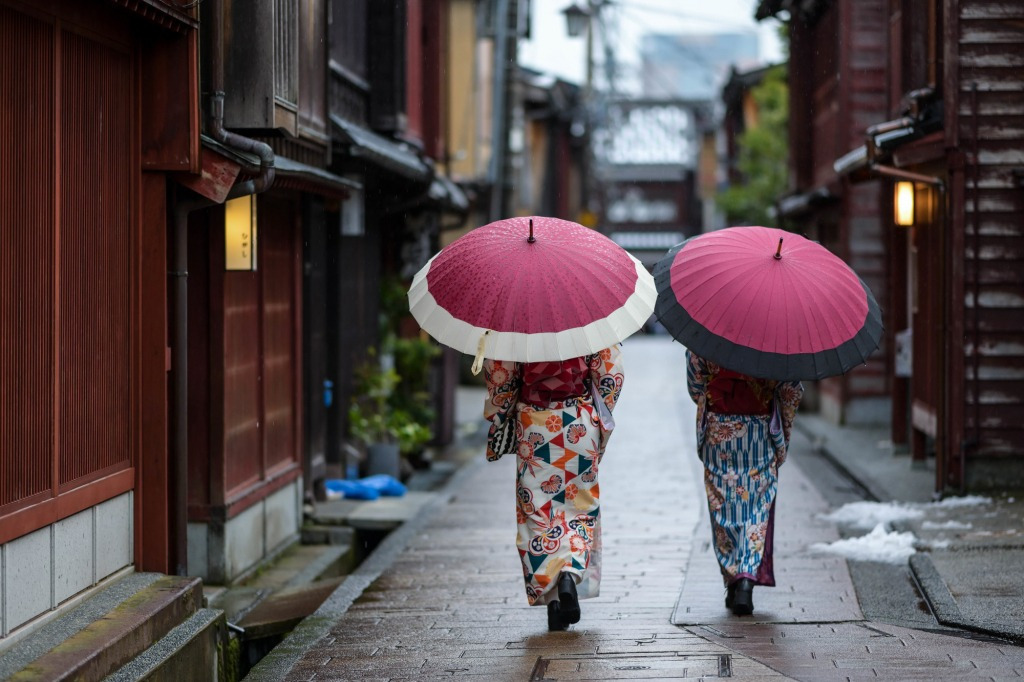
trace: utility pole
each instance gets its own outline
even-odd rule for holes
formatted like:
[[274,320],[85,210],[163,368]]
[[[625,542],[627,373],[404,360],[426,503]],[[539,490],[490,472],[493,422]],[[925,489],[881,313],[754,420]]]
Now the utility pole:
[[594,85],[594,35],[601,21],[600,14],[606,0],[585,0],[585,6],[574,4],[561,11],[566,15],[568,35],[574,38],[586,30],[585,43],[586,75],[582,95],[588,140],[583,162],[583,181],[580,188],[581,194],[581,214],[578,219],[589,227],[596,227],[597,219],[596,209],[598,189],[596,174],[598,165],[594,149],[594,132],[595,110]]
[[518,0],[495,0],[495,29],[494,62],[492,92],[492,151],[490,164],[491,195],[489,217],[493,221],[507,217],[509,204],[511,165],[509,154],[509,134],[513,88],[512,68],[517,62],[517,42]]

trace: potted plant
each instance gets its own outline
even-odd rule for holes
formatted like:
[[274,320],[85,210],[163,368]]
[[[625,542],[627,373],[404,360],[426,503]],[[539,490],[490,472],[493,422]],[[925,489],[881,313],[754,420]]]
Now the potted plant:
[[399,478],[401,454],[415,451],[433,437],[430,428],[418,420],[406,410],[395,406],[396,389],[400,384],[401,378],[396,370],[375,360],[375,353],[371,352],[371,359],[357,370],[356,394],[348,414],[350,431],[353,437],[364,443],[367,449],[367,474],[387,474]]

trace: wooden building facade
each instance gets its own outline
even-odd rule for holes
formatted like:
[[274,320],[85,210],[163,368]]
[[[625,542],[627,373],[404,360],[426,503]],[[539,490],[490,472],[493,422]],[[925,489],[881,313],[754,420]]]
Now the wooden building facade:
[[170,571],[176,561],[167,420],[166,255],[168,184],[173,174],[199,171],[197,20],[192,13],[165,4],[48,0],[41,2],[0,2],[0,189],[0,535],[4,559],[2,636],[7,636],[86,589],[130,569]]
[[[852,122],[847,148],[838,151],[831,164],[844,192],[859,192],[861,211],[882,228],[872,246],[873,259],[885,261],[887,287],[875,293],[886,312],[887,347],[901,351],[888,356],[885,379],[892,397],[890,418],[894,443],[906,443],[916,461],[934,457],[936,491],[979,490],[1019,486],[1024,478],[1024,324],[1024,252],[1024,191],[1024,71],[1024,5],[1007,1],[892,0],[873,9],[870,55],[840,52],[834,72],[858,68],[868,59],[878,64],[872,91],[883,95],[884,107],[872,116],[863,111]],[[788,11],[793,42],[791,83],[792,111],[816,111],[812,73],[818,66],[813,50],[797,52],[799,44],[830,44],[836,35],[828,20],[834,15],[842,26],[873,3],[834,2],[796,3],[774,0],[761,3],[759,17]],[[792,144],[797,167],[808,154],[822,167],[829,159],[817,152],[817,130],[807,152]],[[896,216],[897,193],[902,188],[915,200],[908,216]],[[851,263],[859,270],[857,256],[851,253]]]
[[[435,244],[443,216],[466,210],[466,196],[436,161],[446,157],[447,0],[194,2],[95,0],[0,1],[0,281],[0,536],[4,565],[0,578],[0,638],[24,630],[84,591],[133,570],[196,575],[216,584],[237,581],[298,538],[304,502],[325,476],[342,474],[353,369],[377,341],[380,278],[417,262],[411,244]],[[252,267],[228,267],[229,213],[239,198],[256,209],[248,244]],[[439,404],[451,404],[452,384],[433,385]]]
[[[889,288],[888,263],[885,256],[886,222],[877,210],[884,184],[878,179],[855,184],[847,183],[834,167],[834,161],[863,140],[863,129],[886,112],[886,64],[885,19],[886,0],[817,2],[806,12],[794,10],[790,24],[789,105],[790,192],[778,201],[780,220],[785,227],[822,243],[852,266],[865,281],[879,301],[885,300]],[[856,368],[844,376],[828,378],[808,387],[807,404],[817,404],[823,416],[836,424],[884,423],[890,416],[889,358],[892,339],[886,338],[867,364]],[[765,16],[767,2],[763,2],[758,16]]]

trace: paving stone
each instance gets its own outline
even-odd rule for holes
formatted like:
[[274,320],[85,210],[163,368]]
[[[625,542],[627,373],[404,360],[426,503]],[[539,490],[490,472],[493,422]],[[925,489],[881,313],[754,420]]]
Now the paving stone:
[[[290,669],[266,679],[283,682],[299,680],[435,680],[459,678],[516,682],[529,680],[712,679],[727,671],[730,679],[747,681],[956,680],[969,679],[1021,680],[1024,649],[1003,642],[981,641],[863,621],[844,561],[806,552],[808,544],[836,538],[834,527],[813,517],[825,505],[793,461],[784,466],[777,512],[776,589],[755,589],[755,618],[734,618],[723,607],[724,590],[710,547],[700,469],[694,453],[693,406],[683,391],[683,347],[646,337],[626,342],[627,380],[616,416],[619,426],[602,463],[603,575],[601,597],[582,602],[583,619],[566,632],[546,632],[546,609],[527,607],[515,544],[514,460],[471,464],[459,475],[459,488],[442,491],[449,501],[434,512],[327,630],[326,636],[308,644]],[[687,626],[672,625],[681,615]]]

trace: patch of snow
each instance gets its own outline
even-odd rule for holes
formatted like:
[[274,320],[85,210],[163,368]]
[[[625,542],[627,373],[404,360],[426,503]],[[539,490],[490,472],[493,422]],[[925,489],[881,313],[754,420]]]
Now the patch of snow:
[[874,528],[880,524],[888,524],[894,522],[921,518],[925,513],[914,505],[899,503],[884,503],[861,501],[846,504],[826,514],[820,515],[822,519],[836,523],[852,526],[856,528],[867,529]]
[[938,502],[919,504],[915,503],[887,502],[883,503],[863,501],[846,504],[820,517],[824,520],[866,530],[873,528],[879,524],[889,524],[900,521],[920,519],[932,510],[941,510],[990,504],[993,499],[983,496],[972,495],[961,497],[951,497]]
[[983,496],[973,495],[958,497],[949,497],[937,502],[931,503],[927,506],[944,508],[968,506],[983,505],[992,503],[992,498]]
[[878,523],[869,534],[858,537],[842,539],[831,543],[815,543],[809,547],[813,551],[839,555],[851,560],[867,561],[898,564],[903,563],[916,552],[914,545],[916,541],[914,534],[909,532],[896,533],[886,531],[883,523]]
[[965,523],[953,520],[947,520],[949,521],[942,522],[924,521],[921,525],[922,530],[961,530],[972,529],[972,523]]
[[946,539],[942,540],[934,540],[919,544],[919,549],[937,550],[946,549],[951,545],[951,541]]

